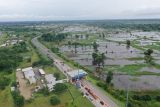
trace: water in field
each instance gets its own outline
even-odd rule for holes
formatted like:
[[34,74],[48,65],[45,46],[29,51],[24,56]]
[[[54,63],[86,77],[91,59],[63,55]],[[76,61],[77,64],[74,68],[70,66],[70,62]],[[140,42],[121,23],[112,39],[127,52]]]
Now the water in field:
[[155,90],[160,89],[160,82],[157,81],[160,81],[160,76],[150,75],[137,76],[121,75],[114,75],[113,81],[114,85],[115,88],[118,89],[127,89],[128,86],[129,90]]
[[[141,63],[144,61],[138,61],[128,60],[128,58],[143,57],[143,52],[132,47],[127,48],[125,44],[121,44],[113,42],[103,41],[99,41],[101,40],[97,41],[97,44],[99,44],[98,51],[102,53],[105,53],[106,57],[107,57],[105,61],[105,65],[125,65],[132,64]],[[69,57],[82,65],[92,65],[92,54],[94,51],[92,47],[93,46],[78,46],[76,49],[77,53],[75,55],[75,50],[74,46],[63,46],[59,49],[64,53]]]

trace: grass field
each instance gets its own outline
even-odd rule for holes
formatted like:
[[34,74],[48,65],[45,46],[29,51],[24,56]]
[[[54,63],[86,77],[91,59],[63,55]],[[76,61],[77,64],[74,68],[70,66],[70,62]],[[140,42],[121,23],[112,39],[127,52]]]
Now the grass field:
[[[8,86],[3,90],[0,90],[0,106],[1,107],[1,105],[5,105],[5,107],[14,107],[13,99],[11,93],[10,89],[10,85]],[[11,80],[11,82],[15,80],[15,78],[14,73],[8,74],[2,72],[1,71],[0,76],[4,76],[10,78]]]
[[50,94],[52,95],[46,96],[45,96],[37,94],[37,97],[32,101],[34,102],[25,104],[25,106],[23,107],[82,107],[82,104],[86,106],[84,107],[93,107],[93,106],[87,99],[82,96],[80,92],[76,89],[76,87],[70,84],[67,84],[68,87],[74,98],[75,99],[73,105],[72,102],[73,101],[71,96],[68,91],[65,92],[61,94],[55,96],[58,96],[60,98],[61,102],[61,104],[56,106],[52,106],[49,101],[51,96],[56,95],[52,93]]
[[60,78],[58,79],[65,79],[65,75],[59,71],[60,70],[56,68],[58,67],[52,66],[44,66],[43,68],[46,73],[49,74],[53,74],[58,72],[59,74],[60,72]]
[[7,41],[8,37],[7,38],[7,33],[6,35],[5,33],[1,35],[0,38],[0,45]]

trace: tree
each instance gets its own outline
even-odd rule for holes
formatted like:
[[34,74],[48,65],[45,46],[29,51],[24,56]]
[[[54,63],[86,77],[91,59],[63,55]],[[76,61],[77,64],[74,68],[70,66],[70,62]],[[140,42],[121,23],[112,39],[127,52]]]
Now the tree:
[[68,45],[71,45],[71,41],[68,41]]
[[43,88],[38,91],[38,92],[44,95],[44,96],[48,96],[50,94],[48,88],[46,87]]
[[145,54],[144,59],[146,63],[151,63],[153,59],[151,55],[153,52],[153,50],[151,49],[149,49],[145,51],[144,54],[144,56]]
[[25,42],[21,42],[13,46],[13,49],[17,52],[23,52],[27,51],[27,46]]
[[107,84],[110,84],[113,78],[113,74],[110,70],[107,74],[106,81]]
[[50,99],[50,104],[53,105],[57,105],[61,103],[61,102],[59,98],[55,96],[52,96]]
[[93,61],[93,65],[96,65],[96,59],[98,55],[97,53],[93,52],[92,55]]
[[66,34],[64,33],[57,33],[59,34],[51,33],[53,34],[49,33],[45,33],[47,34],[43,34],[42,37],[43,40],[49,42],[58,42],[63,40],[66,39]]
[[56,76],[56,80],[59,80],[60,76],[60,74],[61,73],[57,72],[55,73],[54,74],[55,78]]
[[87,40],[89,38],[89,34],[87,34],[86,37]]
[[54,88],[54,92],[59,93],[60,93],[64,92],[67,88],[67,86],[63,83],[57,83]]
[[96,53],[98,50],[98,45],[95,41],[93,44],[93,48]]
[[127,47],[126,45],[127,49],[130,48],[131,42],[132,41],[128,40],[126,41]]
[[23,59],[19,53],[13,48],[12,49],[8,48],[1,48],[0,51],[0,70],[3,71],[8,71],[8,72],[12,71],[12,69],[17,67],[18,65],[22,60]]
[[11,80],[10,79],[10,78],[5,77],[1,77],[0,80],[0,89],[3,90],[4,90],[6,86],[8,86]]
[[77,46],[80,44],[76,42],[74,42],[73,45],[74,45],[75,53],[77,53]]
[[145,51],[144,54],[147,55],[151,56],[151,55],[153,52],[153,50],[151,49],[149,49]]
[[102,34],[103,40],[105,38],[105,34],[103,32]]
[[79,37],[79,35],[75,35],[76,39],[80,38]]
[[24,97],[19,94],[18,92],[14,91],[13,93],[12,91],[12,95],[14,102],[15,106],[18,107],[23,107],[24,103]]
[[16,97],[15,101],[15,105],[18,107],[23,107],[24,103],[24,97],[19,95],[19,96]]
[[101,61],[103,68],[104,66],[104,61],[106,57],[104,53],[102,53],[101,56]]
[[100,53],[96,55],[96,54],[93,53],[93,54],[95,58],[95,64],[97,64],[100,68],[101,65],[104,66],[104,61],[106,57],[104,53],[101,53],[100,55]]

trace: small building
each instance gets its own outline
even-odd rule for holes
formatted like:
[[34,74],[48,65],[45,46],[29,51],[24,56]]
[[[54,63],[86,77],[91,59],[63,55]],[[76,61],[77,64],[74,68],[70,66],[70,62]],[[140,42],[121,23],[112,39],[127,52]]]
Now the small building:
[[45,76],[45,71],[43,69],[39,69],[39,72],[41,76]]
[[70,72],[67,72],[67,74],[69,77],[69,79],[73,81],[77,79],[85,78],[87,74],[88,73],[81,69],[77,69],[79,70],[74,70]]
[[21,71],[21,68],[17,68],[16,70],[17,72]]
[[11,87],[11,92],[15,91],[17,89],[15,87]]
[[[60,80],[56,81],[56,79],[53,74],[47,74],[46,76],[45,74],[45,79],[47,83],[46,84],[47,87],[50,92],[54,90],[54,86],[58,83],[63,83],[65,80]],[[67,81],[68,80],[66,80],[66,81]]]
[[45,79],[47,83],[48,90],[51,91],[52,91],[54,86],[56,83],[56,78],[52,75],[54,74],[47,74],[46,76],[45,74]]
[[0,46],[1,47],[6,47],[8,45],[5,43],[1,45]]
[[36,83],[35,74],[32,67],[27,67],[29,68],[22,69],[22,73],[23,72],[25,78],[29,80],[30,84]]

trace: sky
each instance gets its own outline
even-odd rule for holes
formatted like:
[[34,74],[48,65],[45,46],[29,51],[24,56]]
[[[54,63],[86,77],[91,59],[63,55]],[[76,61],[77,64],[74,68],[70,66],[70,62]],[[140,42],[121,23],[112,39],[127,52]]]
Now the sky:
[[146,18],[144,19],[153,18],[160,18],[160,0],[0,0],[0,21],[35,21],[64,20],[90,20],[111,19],[141,19]]

